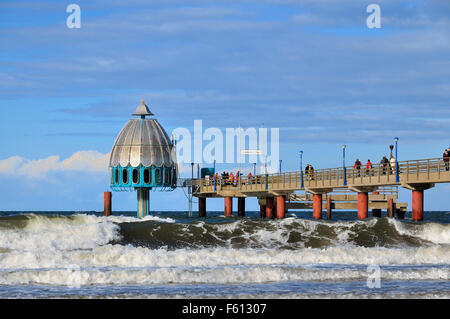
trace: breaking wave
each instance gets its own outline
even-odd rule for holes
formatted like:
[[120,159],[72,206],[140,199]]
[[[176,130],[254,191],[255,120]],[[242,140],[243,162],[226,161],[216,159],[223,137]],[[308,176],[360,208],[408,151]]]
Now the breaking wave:
[[151,248],[158,248],[163,247],[171,249],[190,247],[194,248],[215,247],[246,248],[281,248],[285,249],[314,248],[324,248],[335,246],[352,245],[360,247],[419,247],[437,244],[450,244],[450,224],[428,223],[417,224],[402,222],[391,219],[372,219],[364,221],[349,221],[341,222],[317,221],[294,218],[287,218],[283,220],[273,220],[241,219],[226,223],[210,223],[203,221],[182,224],[178,223],[132,222],[120,225],[118,232],[120,239],[115,240],[114,243],[129,244]]
[[229,222],[215,223],[197,220],[181,224],[170,218],[151,216],[141,220],[125,216],[103,217],[83,214],[46,216],[35,214],[0,217],[0,285],[44,284],[51,285],[78,285],[196,283],[228,284],[297,281],[334,281],[365,280],[367,276],[367,265],[381,265],[384,279],[399,280],[448,280],[450,271],[450,225],[430,222],[420,223],[401,222],[386,218],[344,222],[317,221],[292,218],[277,220],[237,219]]

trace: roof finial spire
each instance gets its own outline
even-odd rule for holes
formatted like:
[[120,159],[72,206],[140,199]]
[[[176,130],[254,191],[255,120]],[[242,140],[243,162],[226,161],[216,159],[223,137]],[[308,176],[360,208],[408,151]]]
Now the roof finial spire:
[[141,103],[137,108],[136,111],[132,115],[136,116],[140,116],[141,118],[145,118],[145,116],[149,116],[154,115],[148,108],[148,107],[145,103],[145,99],[144,101],[142,98]]

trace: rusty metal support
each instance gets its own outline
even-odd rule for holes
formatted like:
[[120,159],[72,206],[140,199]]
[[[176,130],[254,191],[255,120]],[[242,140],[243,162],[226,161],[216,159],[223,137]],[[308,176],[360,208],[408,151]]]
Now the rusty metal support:
[[108,191],[106,192],[104,192],[104,216],[110,216],[112,211],[112,193]]
[[388,206],[387,213],[387,217],[392,218],[394,217],[396,208],[395,205],[395,204],[392,198],[388,200]]
[[283,196],[277,196],[277,203],[276,201],[277,206],[276,209],[277,213],[277,217],[278,219],[282,219],[285,218],[285,197]]
[[313,194],[313,218],[316,219],[321,219],[322,217],[322,194]]
[[368,218],[368,193],[366,192],[359,192],[358,195],[358,219],[364,219]]
[[327,197],[327,203],[326,207],[327,211],[327,218],[329,221],[332,217],[332,201],[331,197]]
[[245,197],[238,197],[238,216],[242,216],[241,217],[245,216]]
[[199,197],[198,200],[199,213],[199,217],[206,217],[206,197]]
[[423,219],[424,205],[424,190],[413,190],[412,193],[412,220],[415,221],[422,221]]
[[224,200],[224,215],[228,217],[228,216],[232,216],[232,205],[233,205],[232,201],[232,197],[225,197]]

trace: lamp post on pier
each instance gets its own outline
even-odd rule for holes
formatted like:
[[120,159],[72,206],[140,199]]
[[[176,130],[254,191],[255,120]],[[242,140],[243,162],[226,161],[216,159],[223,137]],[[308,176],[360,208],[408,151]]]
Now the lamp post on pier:
[[214,188],[214,192],[216,192],[216,160],[214,160],[213,173]]
[[268,155],[264,156],[264,160],[265,172],[265,190],[268,190],[268,178],[267,163],[267,156]]
[[300,157],[300,178],[301,188],[304,188],[303,171],[302,159],[303,155],[303,151],[301,150],[299,151]]
[[396,183],[399,183],[399,177],[398,160],[398,144],[399,138],[397,137],[394,138],[395,144],[395,173]]
[[343,185],[346,186],[347,186],[347,179],[346,172],[345,155],[346,145],[344,145],[346,144],[342,145],[343,153]]

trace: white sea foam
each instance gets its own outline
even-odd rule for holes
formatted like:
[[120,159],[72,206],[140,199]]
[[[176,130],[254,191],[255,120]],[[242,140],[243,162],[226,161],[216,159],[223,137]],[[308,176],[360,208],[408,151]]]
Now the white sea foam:
[[[249,267],[215,267],[211,268],[205,267],[200,268],[182,267],[138,268],[82,268],[74,272],[73,268],[65,269],[32,269],[8,271],[0,273],[0,284],[6,285],[37,284],[60,285],[84,285],[159,284],[234,284],[280,282],[295,281],[345,281],[366,280],[369,274],[365,269],[339,268],[335,269],[331,268],[323,270],[311,269],[299,266],[293,267],[284,267],[269,265],[261,265]],[[429,268],[418,270],[410,269],[381,271],[381,280],[449,280],[450,268]]]
[[123,216],[111,215],[112,216],[104,217],[98,217],[96,218],[104,219],[111,222],[119,223],[140,222],[152,221],[164,223],[175,223],[175,220],[171,218],[165,217],[167,218],[158,217],[160,216],[149,215],[145,217],[141,218],[127,216]]
[[91,249],[107,243],[117,236],[118,225],[92,215],[75,215],[70,218],[62,217],[56,217],[50,218],[46,216],[35,215],[31,215],[25,228],[7,229],[0,230],[0,247],[3,248],[30,252],[70,250],[79,249]]
[[174,250],[158,249],[154,250],[142,247],[115,245],[109,244],[87,250],[59,250],[55,249],[32,251],[23,251],[13,250],[7,253],[0,254],[0,269],[62,267],[75,264],[81,267],[212,267],[235,266],[276,265],[333,264],[356,265],[375,264],[379,265],[426,264],[450,264],[450,248],[438,246],[417,248],[394,249],[390,248],[340,247],[330,247],[326,249],[320,249],[304,248],[296,250],[274,249],[253,249],[249,248],[241,249],[216,248],[206,249],[182,249]]
[[419,224],[406,224],[401,222],[394,219],[389,219],[389,223],[394,226],[397,231],[401,234],[407,235],[420,238],[427,241],[438,244],[450,244],[450,224],[427,223],[427,222]]

